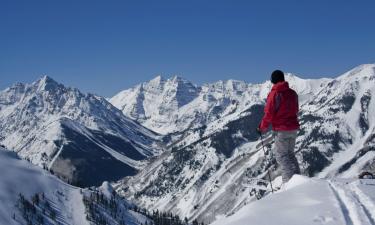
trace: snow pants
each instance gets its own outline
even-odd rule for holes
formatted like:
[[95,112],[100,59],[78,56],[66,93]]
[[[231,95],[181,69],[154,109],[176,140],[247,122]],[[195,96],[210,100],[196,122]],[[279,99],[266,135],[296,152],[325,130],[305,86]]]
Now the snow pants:
[[274,151],[276,158],[276,160],[280,167],[282,176],[283,183],[287,182],[294,174],[300,174],[300,169],[296,158],[294,153],[294,149],[298,130],[292,131],[274,131],[274,135],[275,141]]

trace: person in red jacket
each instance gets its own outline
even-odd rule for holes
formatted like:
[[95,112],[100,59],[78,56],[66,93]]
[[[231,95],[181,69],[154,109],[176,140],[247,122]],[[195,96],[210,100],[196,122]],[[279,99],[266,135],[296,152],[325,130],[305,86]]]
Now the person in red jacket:
[[297,135],[299,129],[298,114],[299,109],[298,100],[298,95],[294,90],[290,88],[288,82],[285,81],[284,74],[281,70],[275,70],[271,76],[271,81],[273,84],[272,88],[267,98],[266,106],[265,106],[263,118],[258,128],[259,133],[265,133],[271,124],[274,135],[275,142],[274,151],[277,161],[280,166],[282,175],[282,179],[285,184],[294,174],[300,174],[300,169],[294,153],[294,149]]

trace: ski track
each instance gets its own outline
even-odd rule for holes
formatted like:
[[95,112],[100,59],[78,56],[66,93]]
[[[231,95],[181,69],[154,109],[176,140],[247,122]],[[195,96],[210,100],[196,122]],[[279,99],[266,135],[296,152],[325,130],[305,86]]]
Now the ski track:
[[370,209],[365,205],[363,200],[361,200],[358,194],[353,190],[352,185],[345,182],[343,183],[337,183],[333,181],[329,181],[329,185],[334,195],[338,202],[347,225],[375,225],[374,219]]
[[351,187],[354,196],[357,200],[362,206],[365,213],[369,220],[370,220],[371,224],[375,225],[375,206],[372,201],[368,198],[368,196],[363,193],[357,186],[353,185]]
[[361,209],[362,207],[363,212],[366,216],[368,220],[371,225],[375,225],[375,222],[369,210],[365,205],[355,193],[353,193],[353,196],[356,201],[356,203],[360,204]]
[[346,225],[354,225],[352,220],[349,215],[349,211],[344,202],[341,198],[340,195],[337,190],[334,186],[332,182],[329,182],[329,186],[331,189],[340,207],[345,221],[346,221]]

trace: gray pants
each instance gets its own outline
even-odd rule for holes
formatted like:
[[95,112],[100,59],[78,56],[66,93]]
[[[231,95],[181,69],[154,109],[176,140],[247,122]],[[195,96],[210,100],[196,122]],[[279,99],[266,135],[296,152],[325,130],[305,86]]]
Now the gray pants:
[[297,130],[293,131],[274,131],[275,142],[274,151],[276,158],[277,162],[279,165],[281,170],[283,183],[287,182],[294,174],[300,174],[300,169],[296,158],[294,153],[294,149],[297,135],[298,131]]

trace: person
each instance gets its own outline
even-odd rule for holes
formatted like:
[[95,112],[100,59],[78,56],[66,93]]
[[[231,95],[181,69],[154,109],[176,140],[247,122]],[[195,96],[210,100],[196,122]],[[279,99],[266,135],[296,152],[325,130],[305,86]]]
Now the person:
[[294,90],[290,88],[288,82],[285,81],[284,73],[280,70],[275,70],[271,75],[271,81],[273,84],[271,91],[268,95],[266,105],[264,109],[264,115],[260,124],[256,130],[261,134],[267,131],[271,124],[274,135],[275,142],[274,149],[276,160],[280,167],[282,176],[283,183],[287,182],[294,174],[300,174],[300,169],[294,153],[294,149],[298,131],[300,126],[299,124],[297,115],[299,110],[298,99],[298,95]]

